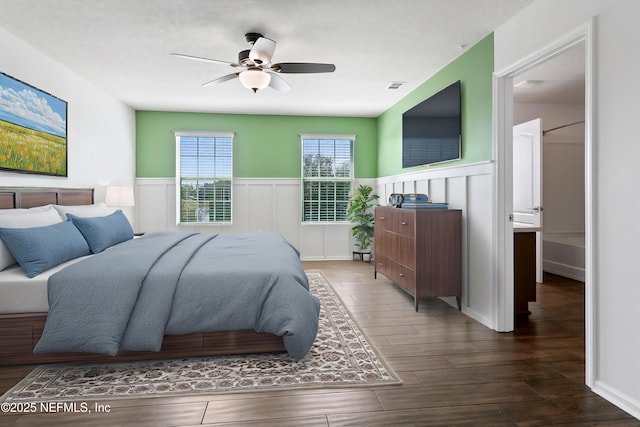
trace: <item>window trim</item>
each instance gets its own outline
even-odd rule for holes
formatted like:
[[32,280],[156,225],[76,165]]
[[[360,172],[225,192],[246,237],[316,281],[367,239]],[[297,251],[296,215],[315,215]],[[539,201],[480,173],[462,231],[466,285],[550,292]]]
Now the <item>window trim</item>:
[[[301,171],[300,188],[301,201],[300,205],[301,211],[301,225],[305,226],[322,225],[348,225],[352,224],[348,220],[340,221],[304,221],[304,187],[305,179],[303,167],[304,163],[304,139],[318,139],[351,140],[350,167],[350,173],[349,180],[351,184],[351,191],[353,191],[353,187],[355,183],[355,172],[354,168],[355,158],[355,143],[357,135],[355,134],[306,134],[300,133],[300,147],[301,151],[300,158]],[[318,180],[336,181],[336,179],[330,178],[321,178]],[[347,181],[347,179],[342,180]]]
[[357,135],[355,134],[300,134],[300,139],[319,139],[350,140],[354,143]]
[[[195,131],[175,130],[171,132],[174,134],[176,151],[175,152],[175,175],[176,189],[175,202],[176,226],[231,226],[233,223],[234,199],[233,194],[234,181],[233,170],[233,149],[235,136],[235,132],[213,131]],[[181,137],[201,137],[224,138],[232,138],[232,144],[231,181],[231,210],[230,221],[198,222],[181,222],[181,216],[180,181],[181,177],[180,174],[181,170],[180,166],[181,162]]]

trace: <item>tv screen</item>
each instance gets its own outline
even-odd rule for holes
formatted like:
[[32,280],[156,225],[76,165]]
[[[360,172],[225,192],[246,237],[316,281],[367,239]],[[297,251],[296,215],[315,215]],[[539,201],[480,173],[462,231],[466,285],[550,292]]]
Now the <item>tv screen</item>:
[[402,168],[425,165],[460,159],[461,155],[461,82],[457,81],[403,113],[402,126],[403,137],[402,142]]

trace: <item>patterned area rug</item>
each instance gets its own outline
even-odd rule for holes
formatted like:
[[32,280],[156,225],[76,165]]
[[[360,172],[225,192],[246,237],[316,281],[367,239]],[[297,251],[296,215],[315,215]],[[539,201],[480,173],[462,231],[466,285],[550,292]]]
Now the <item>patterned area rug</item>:
[[321,273],[307,272],[311,291],[321,302],[319,332],[313,347],[304,359],[296,361],[283,354],[260,354],[229,356],[219,356],[153,361],[143,361],[70,366],[66,365],[45,365],[38,367],[23,380],[0,398],[2,402],[57,400],[154,397],[194,393],[204,394],[303,388],[371,386],[401,384],[401,380],[377,354],[367,337],[360,329],[338,296]]

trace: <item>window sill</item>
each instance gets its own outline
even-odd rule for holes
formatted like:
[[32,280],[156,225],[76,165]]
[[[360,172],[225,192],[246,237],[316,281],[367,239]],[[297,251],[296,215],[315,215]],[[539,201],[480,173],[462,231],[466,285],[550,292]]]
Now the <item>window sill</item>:
[[342,221],[338,222],[302,222],[301,225],[306,226],[320,226],[331,225],[335,225],[346,226],[344,225],[352,226],[353,224],[347,221]]
[[231,226],[234,224],[230,222],[186,222],[184,223],[177,223],[177,226],[181,227],[222,227]]

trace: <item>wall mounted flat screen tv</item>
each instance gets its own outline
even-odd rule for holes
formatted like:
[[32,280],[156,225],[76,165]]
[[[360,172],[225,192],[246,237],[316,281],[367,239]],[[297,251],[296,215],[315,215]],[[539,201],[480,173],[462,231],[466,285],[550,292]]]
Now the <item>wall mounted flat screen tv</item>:
[[461,82],[457,81],[403,113],[402,120],[402,168],[422,165],[426,165],[461,159]]

